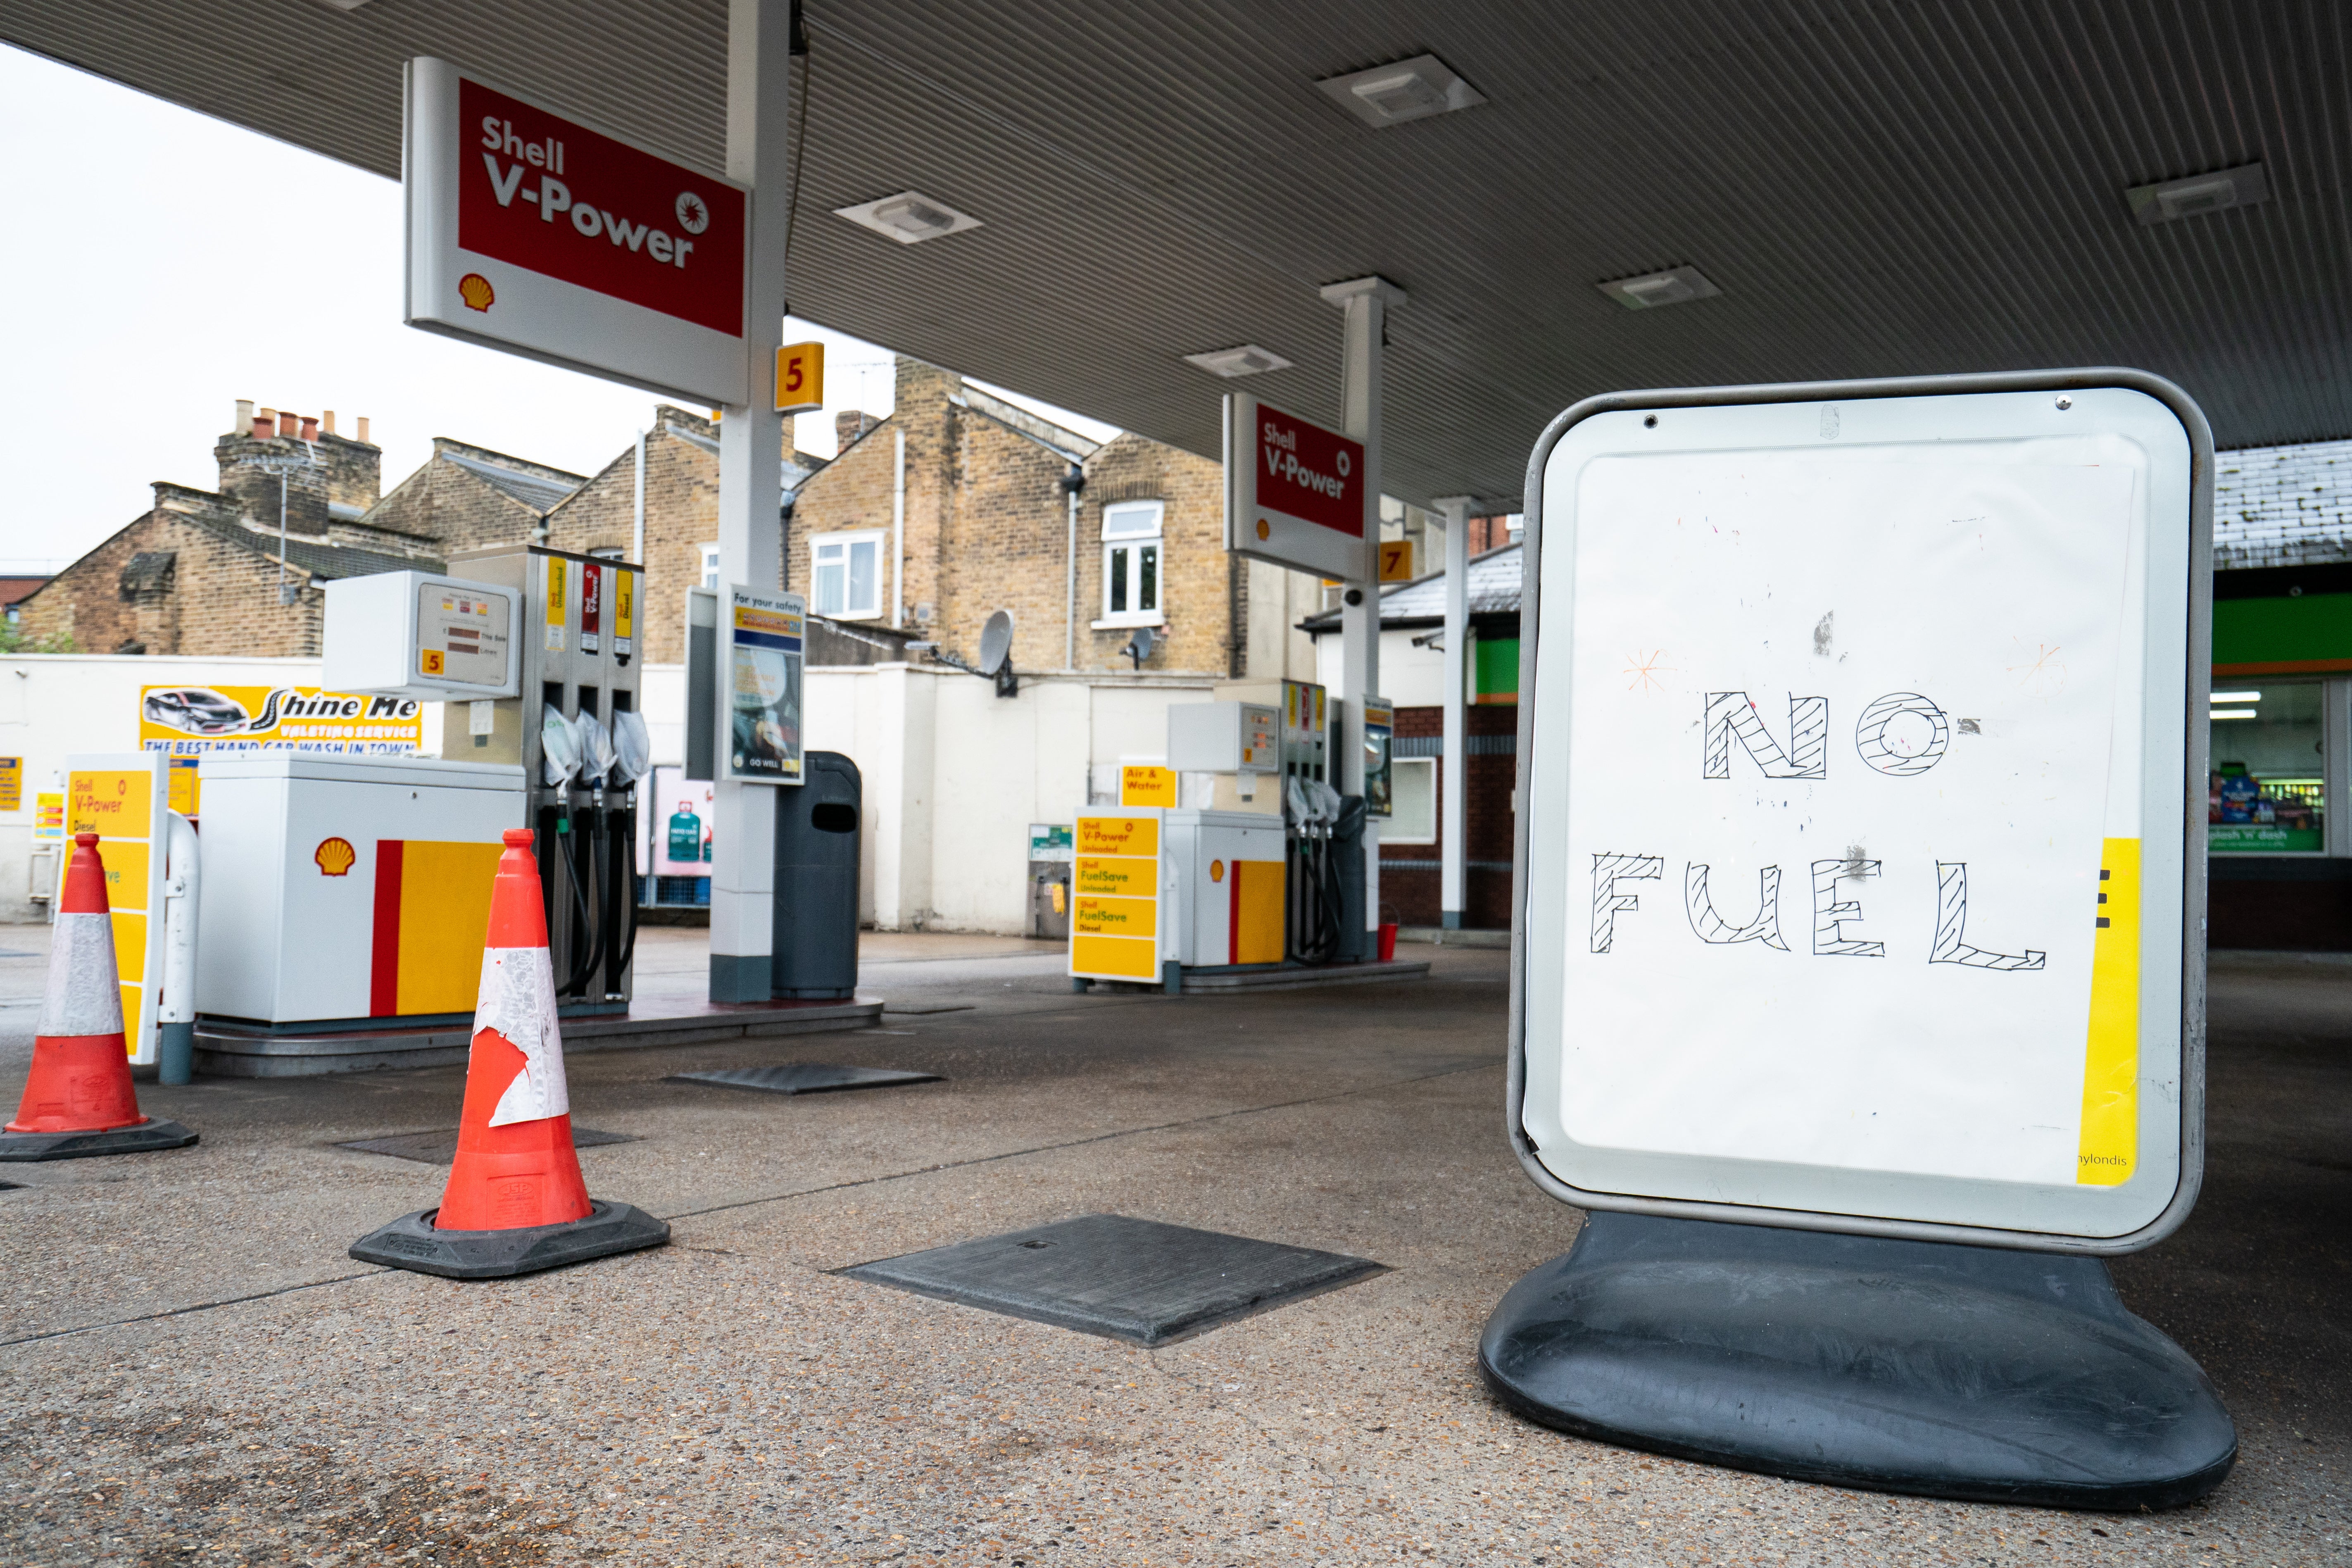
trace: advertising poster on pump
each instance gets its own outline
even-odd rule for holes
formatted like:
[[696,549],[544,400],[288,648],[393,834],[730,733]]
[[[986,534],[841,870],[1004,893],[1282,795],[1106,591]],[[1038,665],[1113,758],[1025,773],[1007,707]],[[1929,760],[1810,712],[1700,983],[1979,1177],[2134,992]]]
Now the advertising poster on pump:
[[422,744],[422,701],[413,699],[328,691],[318,688],[228,685],[188,686],[142,686],[139,719],[140,748],[184,756],[226,751],[294,751],[351,756],[405,755],[418,752]]
[[797,784],[803,781],[802,687],[805,606],[800,595],[760,593],[732,585],[722,629],[727,644],[721,662],[727,707],[722,720],[721,742],[727,778],[741,782]]
[[742,401],[747,380],[745,324],[749,193],[719,176],[674,162],[470,77],[446,60],[420,57],[407,63],[404,171],[408,240],[406,318],[409,324],[654,390],[723,404]]

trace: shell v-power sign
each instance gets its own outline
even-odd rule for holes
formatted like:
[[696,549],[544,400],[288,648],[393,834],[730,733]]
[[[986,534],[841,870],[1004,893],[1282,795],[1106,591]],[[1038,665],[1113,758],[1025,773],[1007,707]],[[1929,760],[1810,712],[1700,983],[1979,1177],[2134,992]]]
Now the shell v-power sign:
[[409,241],[406,315],[409,324],[675,395],[729,405],[744,398],[749,194],[736,184],[674,162],[479,81],[446,61],[427,58],[408,62],[404,177]]

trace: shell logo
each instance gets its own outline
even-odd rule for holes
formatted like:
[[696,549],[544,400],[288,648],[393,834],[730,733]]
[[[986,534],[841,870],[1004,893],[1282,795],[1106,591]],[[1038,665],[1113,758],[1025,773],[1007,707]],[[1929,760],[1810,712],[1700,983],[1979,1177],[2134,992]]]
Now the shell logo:
[[467,273],[459,280],[458,290],[464,302],[469,309],[486,312],[495,301],[495,292],[488,279],[478,273]]
[[1268,521],[1262,518],[1256,524],[1255,531],[1258,539],[1262,542],[1267,541],[1270,537],[1270,524]]
[[348,874],[357,858],[353,846],[347,839],[333,836],[320,842],[314,852],[313,859],[324,876],[341,877]]
[[1212,861],[1211,871],[1211,877],[1213,883],[1221,883],[1223,878],[1225,867],[1221,859]]

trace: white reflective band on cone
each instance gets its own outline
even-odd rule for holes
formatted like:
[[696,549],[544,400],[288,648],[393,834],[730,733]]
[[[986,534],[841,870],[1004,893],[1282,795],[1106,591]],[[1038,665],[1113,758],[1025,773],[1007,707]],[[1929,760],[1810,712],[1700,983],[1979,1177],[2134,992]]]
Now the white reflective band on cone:
[[526,1062],[502,1095],[488,1124],[494,1127],[566,1115],[569,1108],[549,950],[537,948],[486,949],[474,1032],[494,1029],[523,1053]]
[[118,972],[113,952],[110,917],[103,913],[59,913],[54,921],[51,960],[37,1035],[54,1038],[122,1034],[124,1027]]

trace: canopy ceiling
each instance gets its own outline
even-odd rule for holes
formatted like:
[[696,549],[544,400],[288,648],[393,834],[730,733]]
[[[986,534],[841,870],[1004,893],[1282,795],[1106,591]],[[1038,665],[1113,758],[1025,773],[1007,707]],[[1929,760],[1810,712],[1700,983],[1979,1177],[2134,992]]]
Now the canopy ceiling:
[[[1180,356],[1254,341],[1297,363],[1238,384],[1312,418],[1337,421],[1339,319],[1318,286],[1378,272],[1411,291],[1389,329],[1387,482],[1393,494],[1517,497],[1532,440],[1553,413],[1608,389],[2110,363],[2134,364],[2178,379],[2204,406],[2224,447],[2352,436],[2349,8],[2320,3],[1795,3],[1226,0],[1112,7],[1080,0],[807,0],[804,166],[790,258],[795,314],[1202,453],[1217,453],[1220,382]],[[387,176],[398,176],[402,60],[428,52],[714,172],[723,166],[726,0],[373,0],[348,12],[311,0],[0,0],[0,38]],[[1482,106],[1375,130],[1347,115],[1314,85],[1321,77],[1433,52],[1486,97]],[[2258,161],[2273,195],[2265,203],[2150,227],[2133,223],[2126,188]],[[831,209],[912,188],[982,218],[983,227],[904,247],[833,216]],[[1597,292],[1596,283],[1678,265],[1701,268],[1719,296],[1636,312]]]

